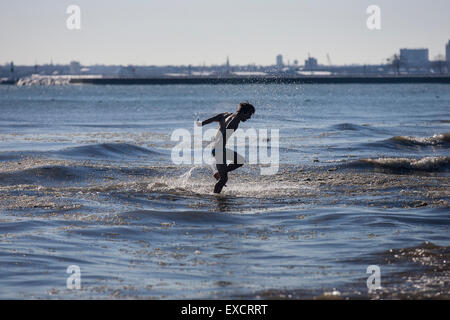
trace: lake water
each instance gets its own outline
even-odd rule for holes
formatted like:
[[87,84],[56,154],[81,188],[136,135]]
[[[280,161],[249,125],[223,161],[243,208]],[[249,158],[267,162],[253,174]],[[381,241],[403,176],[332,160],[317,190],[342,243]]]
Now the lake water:
[[[0,86],[0,298],[154,298],[158,299],[289,298],[340,297],[345,298],[450,298],[450,205],[450,87],[446,85],[352,85],[198,85],[138,86]],[[178,143],[170,138],[175,129],[194,130],[194,119],[205,119],[225,111],[234,112],[239,102],[246,100],[256,107],[256,114],[239,128],[279,130],[279,169],[276,175],[261,175],[259,164],[249,164],[231,173],[227,185],[220,196],[213,195],[214,172],[209,165],[175,165],[171,159],[172,148]],[[366,282],[369,265],[380,266],[382,289],[368,294]],[[66,288],[67,268],[72,265],[80,266],[81,290]]]

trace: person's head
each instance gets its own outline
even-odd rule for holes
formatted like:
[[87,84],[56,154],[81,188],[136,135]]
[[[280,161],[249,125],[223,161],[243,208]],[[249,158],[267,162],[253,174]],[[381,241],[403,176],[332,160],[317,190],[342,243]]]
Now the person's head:
[[251,116],[255,113],[255,109],[253,105],[252,105],[248,102],[242,102],[241,104],[240,102],[238,109],[238,113],[242,121],[246,122],[245,121],[251,118]]

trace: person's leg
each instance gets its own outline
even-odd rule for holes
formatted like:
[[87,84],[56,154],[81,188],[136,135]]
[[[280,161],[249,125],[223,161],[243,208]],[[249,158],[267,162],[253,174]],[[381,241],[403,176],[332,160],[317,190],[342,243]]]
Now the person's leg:
[[240,167],[243,166],[245,159],[235,151],[231,151],[227,149],[227,158],[233,161],[227,167],[227,171],[229,172],[235,170]]
[[[214,193],[220,193],[223,188],[228,180],[228,172],[235,170],[240,167],[243,166],[245,159],[240,155],[237,152],[225,149],[222,155],[222,163],[216,165],[218,172],[213,175],[218,181],[215,186]],[[227,160],[231,160],[233,162],[227,165]],[[214,156],[220,157],[219,153],[218,155],[214,154]]]
[[226,164],[217,164],[216,167],[218,171],[219,175],[219,179],[214,188],[214,193],[220,193],[223,188],[225,185],[228,179],[228,175],[227,172],[228,172]]

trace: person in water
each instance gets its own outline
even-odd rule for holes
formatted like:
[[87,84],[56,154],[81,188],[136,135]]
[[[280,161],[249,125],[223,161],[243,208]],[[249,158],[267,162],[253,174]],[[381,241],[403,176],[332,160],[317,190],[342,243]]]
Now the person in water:
[[[212,153],[216,160],[216,165],[217,171],[214,175],[214,177],[217,181],[214,188],[214,193],[219,194],[226,183],[228,179],[228,172],[235,170],[244,164],[244,158],[235,151],[226,149],[226,145],[227,141],[231,135],[238,127],[241,121],[246,122],[255,112],[254,106],[247,102],[241,102],[236,113],[221,113],[213,117],[201,122],[197,120],[197,126],[203,126],[213,122],[219,122],[219,126],[216,134],[214,138]],[[231,161],[231,163],[227,165],[227,160]]]

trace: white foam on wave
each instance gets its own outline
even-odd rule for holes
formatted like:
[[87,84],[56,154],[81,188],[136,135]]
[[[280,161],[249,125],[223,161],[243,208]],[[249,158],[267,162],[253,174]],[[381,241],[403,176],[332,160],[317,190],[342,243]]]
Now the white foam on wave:
[[444,133],[442,134],[436,134],[431,137],[426,137],[404,136],[397,136],[392,138],[392,140],[396,141],[403,142],[410,144],[431,145],[436,145],[441,144],[445,142],[450,142],[450,133]]
[[182,194],[206,194],[210,193],[212,179],[206,177],[212,175],[211,171],[204,167],[195,167],[190,168],[184,173],[178,176],[160,176],[154,179],[152,182],[147,185],[147,190],[155,192]]
[[361,159],[362,162],[368,163],[374,165],[396,169],[419,170],[438,170],[444,168],[450,164],[450,157],[440,156],[442,157],[425,157],[420,159],[408,158],[388,158],[366,159]]
[[[302,193],[316,192],[315,188],[304,184],[298,181],[286,181],[282,175],[268,176],[262,176],[258,174],[248,174],[230,173],[226,188],[225,186],[221,194],[239,197],[266,198],[270,198],[296,196]],[[212,176],[213,172],[209,168],[203,167],[194,167],[189,169],[184,173],[179,176],[162,176],[157,178],[147,185],[147,190],[153,192],[171,193],[189,195],[213,195],[213,191],[216,181]]]

